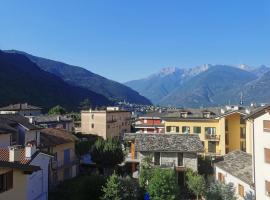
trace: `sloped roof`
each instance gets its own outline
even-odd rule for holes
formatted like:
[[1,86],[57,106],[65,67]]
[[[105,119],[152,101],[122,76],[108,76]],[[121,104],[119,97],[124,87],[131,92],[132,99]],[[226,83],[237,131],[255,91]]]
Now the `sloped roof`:
[[218,167],[234,176],[248,184],[251,185],[253,184],[252,173],[252,157],[251,155],[239,150],[228,153],[224,156],[224,160],[219,162],[215,163],[215,166]]
[[265,113],[266,110],[270,110],[270,104],[267,104],[267,105],[260,107],[254,110],[249,114],[245,116],[245,119],[251,118],[255,118]]
[[76,141],[76,137],[69,132],[64,129],[50,128],[45,128],[47,129],[42,129],[40,132],[40,136],[41,142],[39,143],[43,146],[40,147],[48,147],[55,146],[72,142],[74,142]]
[[143,133],[145,134],[135,133],[127,133],[124,137],[125,140],[135,139],[135,145],[136,151],[140,151],[161,152],[202,152],[204,149],[201,141],[200,140],[198,135],[192,134],[176,134],[178,133],[172,134],[149,134]]
[[9,149],[7,148],[1,148],[0,151],[0,167],[7,168],[14,168],[23,170],[28,171],[35,171],[40,170],[40,167],[38,166],[30,165],[31,161],[37,156],[39,152],[38,151],[30,158],[32,159],[26,159],[25,156],[25,148],[21,149],[20,153],[20,157],[19,161],[14,162],[10,162],[9,159]]
[[2,124],[4,126],[9,126],[11,129],[16,127],[16,124],[20,124],[30,130],[34,130],[39,129],[39,127],[34,125],[29,122],[29,119],[25,117],[18,114],[1,114],[0,117],[0,125]]
[[74,120],[71,118],[65,117],[67,116],[55,115],[42,115],[40,116],[34,116],[33,119],[36,123],[45,123],[60,122],[69,122]]
[[13,111],[28,110],[42,110],[42,108],[40,107],[35,106],[31,105],[30,105],[27,103],[17,103],[19,104],[15,104],[3,107],[0,108],[0,111]]

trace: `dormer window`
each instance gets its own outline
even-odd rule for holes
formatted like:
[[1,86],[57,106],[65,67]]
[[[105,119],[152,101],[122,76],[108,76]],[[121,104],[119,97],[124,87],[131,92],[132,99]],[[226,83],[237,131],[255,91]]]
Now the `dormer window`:
[[188,112],[180,112],[180,117],[183,118],[187,118]]
[[203,114],[203,118],[210,118],[210,112],[206,111],[204,111]]

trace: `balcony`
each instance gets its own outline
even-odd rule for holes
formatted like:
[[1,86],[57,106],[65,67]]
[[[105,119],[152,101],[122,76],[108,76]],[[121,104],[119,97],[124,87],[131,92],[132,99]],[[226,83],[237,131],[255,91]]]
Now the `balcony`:
[[79,163],[79,159],[76,157],[71,160],[69,161],[58,161],[52,160],[52,169],[54,169],[55,170],[64,168],[73,166],[74,165],[78,165]]
[[220,139],[220,135],[206,134],[205,133],[205,138],[206,140],[215,141],[219,141]]
[[220,156],[221,154],[221,150],[207,149],[205,149],[205,154],[211,156]]

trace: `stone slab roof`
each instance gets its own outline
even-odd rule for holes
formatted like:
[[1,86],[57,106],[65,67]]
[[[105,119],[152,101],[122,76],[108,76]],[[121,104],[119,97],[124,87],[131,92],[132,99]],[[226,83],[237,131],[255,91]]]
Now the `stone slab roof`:
[[35,106],[31,105],[30,105],[27,103],[18,103],[20,104],[15,104],[3,107],[0,108],[0,111],[13,111],[28,110],[42,110],[42,108],[40,107]]
[[125,134],[124,139],[127,140],[135,140],[135,145],[136,151],[140,151],[145,152],[149,151],[154,152],[202,152],[203,150],[203,146],[201,141],[200,140],[198,135],[192,134],[156,134],[158,133],[153,134],[149,134],[143,133],[145,134],[135,133],[131,133],[129,134]]
[[33,120],[37,123],[46,123],[61,122],[70,122],[74,120],[71,118],[69,118],[65,116],[55,115],[40,115],[42,116],[37,116],[33,117]]
[[216,167],[220,168],[225,171],[241,180],[246,183],[250,185],[253,185],[252,170],[252,157],[251,155],[239,150],[228,153],[224,156],[224,160],[216,163],[215,164]]

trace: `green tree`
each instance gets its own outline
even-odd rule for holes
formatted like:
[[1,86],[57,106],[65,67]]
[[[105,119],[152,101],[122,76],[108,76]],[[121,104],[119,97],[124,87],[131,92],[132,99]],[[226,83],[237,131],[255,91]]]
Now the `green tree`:
[[144,158],[142,163],[141,164],[139,174],[139,183],[140,187],[144,189],[145,191],[147,188],[147,182],[151,179],[153,170],[153,167],[151,163],[152,157],[153,156],[148,156]]
[[153,171],[152,177],[149,181],[148,187],[148,191],[150,195],[150,199],[153,200],[173,200],[177,199],[178,193],[178,187],[176,177],[174,170],[169,169],[165,169],[155,168]]
[[140,199],[140,189],[137,181],[133,179],[129,178],[131,177],[128,177],[120,179],[121,181],[121,195],[123,200],[136,200]]
[[201,196],[204,194],[206,186],[205,180],[203,176],[199,175],[199,174],[192,171],[193,170],[188,170],[186,174],[187,179],[186,183],[188,187],[188,189],[192,191],[196,196],[197,200],[198,200],[200,195]]
[[62,115],[67,113],[66,109],[62,107],[59,105],[58,105],[54,107],[49,110],[48,114],[51,115]]
[[113,168],[118,164],[122,163],[124,159],[124,153],[122,149],[122,146],[119,140],[118,139],[114,139],[110,138],[106,140],[100,139],[98,139],[92,147],[91,153],[92,159],[99,167],[103,167],[105,169],[109,169]]
[[108,179],[104,187],[102,187],[103,195],[101,199],[104,200],[122,200],[121,193],[121,184],[120,180],[116,174],[114,172]]
[[209,200],[235,200],[237,199],[235,195],[235,190],[233,184],[226,184],[218,182],[215,182],[211,184],[207,192],[206,199]]

